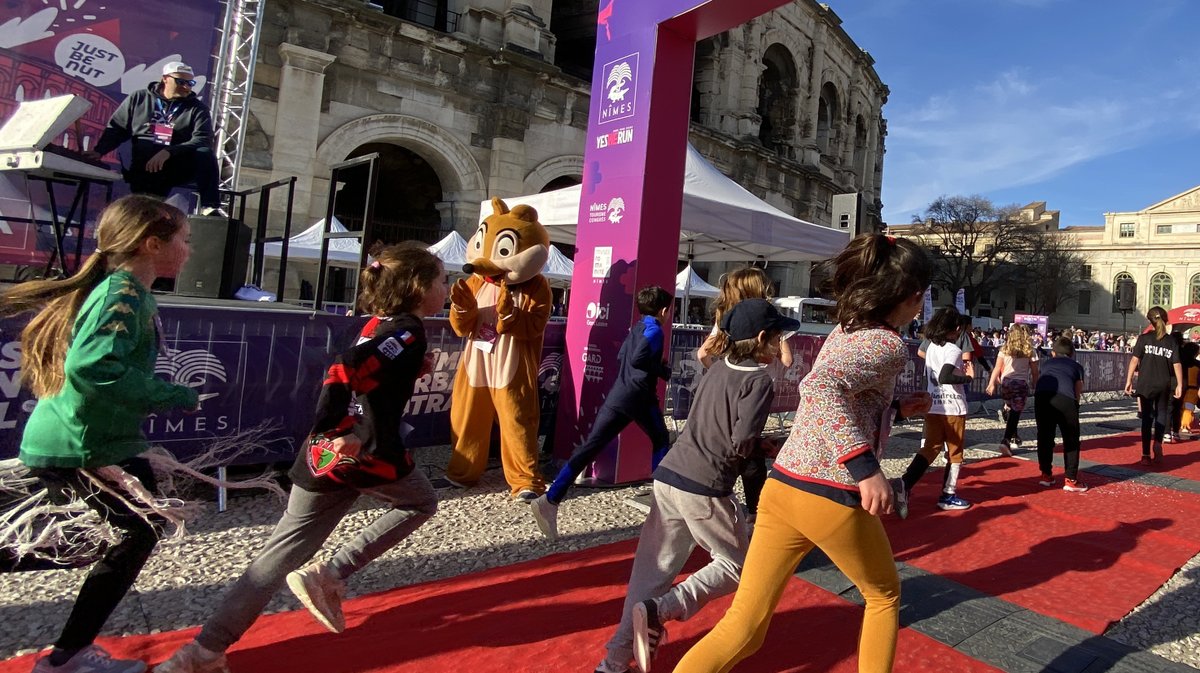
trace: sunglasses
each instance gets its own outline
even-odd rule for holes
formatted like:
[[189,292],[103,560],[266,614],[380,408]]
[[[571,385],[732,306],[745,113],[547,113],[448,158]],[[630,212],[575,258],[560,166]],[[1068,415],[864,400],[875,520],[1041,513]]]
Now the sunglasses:
[[196,84],[196,80],[192,79],[185,79],[171,76],[171,80],[172,78],[178,85],[183,86],[192,87]]

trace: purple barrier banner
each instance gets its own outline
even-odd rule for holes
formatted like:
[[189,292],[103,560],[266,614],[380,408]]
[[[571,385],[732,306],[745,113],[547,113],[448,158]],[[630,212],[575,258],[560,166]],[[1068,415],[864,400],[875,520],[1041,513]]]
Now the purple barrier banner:
[[[180,306],[161,305],[166,348],[155,369],[163,377],[198,389],[202,408],[197,414],[174,413],[150,416],[144,426],[148,439],[186,457],[200,451],[214,437],[231,435],[268,421],[273,426],[267,453],[245,456],[245,462],[268,462],[290,459],[309,432],[319,388],[334,353],[353,343],[365,319],[302,311]],[[432,371],[417,381],[405,418],[413,428],[406,441],[411,448],[449,444],[449,414],[452,386],[463,344],[443,318],[426,320]],[[0,458],[11,458],[17,454],[21,433],[35,400],[20,386],[19,372],[21,351],[18,339],[24,320],[0,320]],[[694,354],[709,331],[679,327],[672,332],[671,357],[673,373],[667,389],[667,412],[676,419],[685,419],[702,370]],[[555,320],[547,327],[539,372],[541,433],[553,437],[564,356],[565,322]],[[789,341],[795,360],[789,369],[776,362],[771,365],[776,394],[772,412],[790,412],[798,408],[798,384],[811,369],[824,339],[817,335],[794,335]],[[1103,351],[1078,351],[1075,358],[1085,367],[1087,392],[1123,390],[1128,354]],[[912,342],[910,360],[896,387],[907,392],[922,384],[924,367]],[[970,387],[971,400],[985,400],[986,371]],[[580,419],[585,432],[589,430],[594,416]],[[994,361],[995,349],[987,349],[986,361]]]
[[[166,347],[155,368],[159,376],[198,389],[202,405],[198,414],[171,413],[151,415],[145,424],[146,437],[184,457],[196,454],[214,437],[231,435],[269,421],[273,425],[268,454],[246,455],[245,462],[266,462],[290,459],[310,430],[319,389],[334,353],[353,343],[365,319],[296,311],[189,307],[164,305],[161,309]],[[406,411],[406,421],[414,428],[407,438],[409,447],[449,444],[449,413],[452,385],[463,343],[444,319],[428,319],[426,325],[433,370],[418,380]],[[27,390],[20,388],[19,372],[21,352],[18,339],[24,320],[0,320],[0,459],[16,456],[21,433],[35,402]],[[539,371],[543,432],[556,410],[563,348],[564,322],[551,323],[546,333],[543,360]]]
[[[92,149],[115,109],[128,94],[160,79],[164,64],[182,60],[193,67],[197,83],[193,91],[202,98],[215,74],[215,59],[225,5],[219,0],[157,0],[153,2],[126,0],[77,0],[54,2],[43,0],[7,0],[0,18],[0,123],[8,119],[22,101],[75,93],[92,104],[91,110],[53,142],[76,151]],[[45,185],[26,181],[19,172],[0,172],[0,263],[29,264],[44,262],[53,240],[48,227],[5,221],[3,217],[47,219],[49,207]],[[67,187],[58,187],[58,206],[64,210],[71,204]],[[95,248],[89,242],[84,251]]]

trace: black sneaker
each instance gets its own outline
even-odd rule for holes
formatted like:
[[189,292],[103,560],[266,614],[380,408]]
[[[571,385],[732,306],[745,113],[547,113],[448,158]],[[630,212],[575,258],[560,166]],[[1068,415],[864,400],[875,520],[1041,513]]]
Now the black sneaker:
[[652,598],[639,603],[633,607],[632,615],[634,638],[634,656],[641,673],[650,673],[652,661],[655,656],[660,645],[664,644],[667,639],[667,631],[659,619],[656,603]]

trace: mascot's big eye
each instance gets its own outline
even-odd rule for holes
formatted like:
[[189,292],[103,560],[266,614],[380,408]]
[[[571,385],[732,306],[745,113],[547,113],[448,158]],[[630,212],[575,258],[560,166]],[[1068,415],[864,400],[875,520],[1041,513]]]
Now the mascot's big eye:
[[486,233],[487,225],[482,223],[471,240],[474,249],[476,253],[482,252],[483,243]]
[[493,248],[493,258],[506,258],[515,254],[517,250],[517,240],[515,234],[510,232],[506,232],[499,235],[496,239]]

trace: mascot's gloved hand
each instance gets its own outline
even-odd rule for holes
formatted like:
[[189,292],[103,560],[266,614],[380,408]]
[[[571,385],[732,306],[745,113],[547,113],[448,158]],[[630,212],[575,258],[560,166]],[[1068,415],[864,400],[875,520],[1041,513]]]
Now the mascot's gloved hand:
[[451,302],[454,307],[463,310],[473,310],[477,308],[477,301],[475,295],[469,287],[464,279],[458,279],[451,288],[450,293]]
[[507,317],[512,315],[514,311],[514,303],[513,296],[509,289],[507,282],[501,280],[496,306],[497,316],[501,318]]

